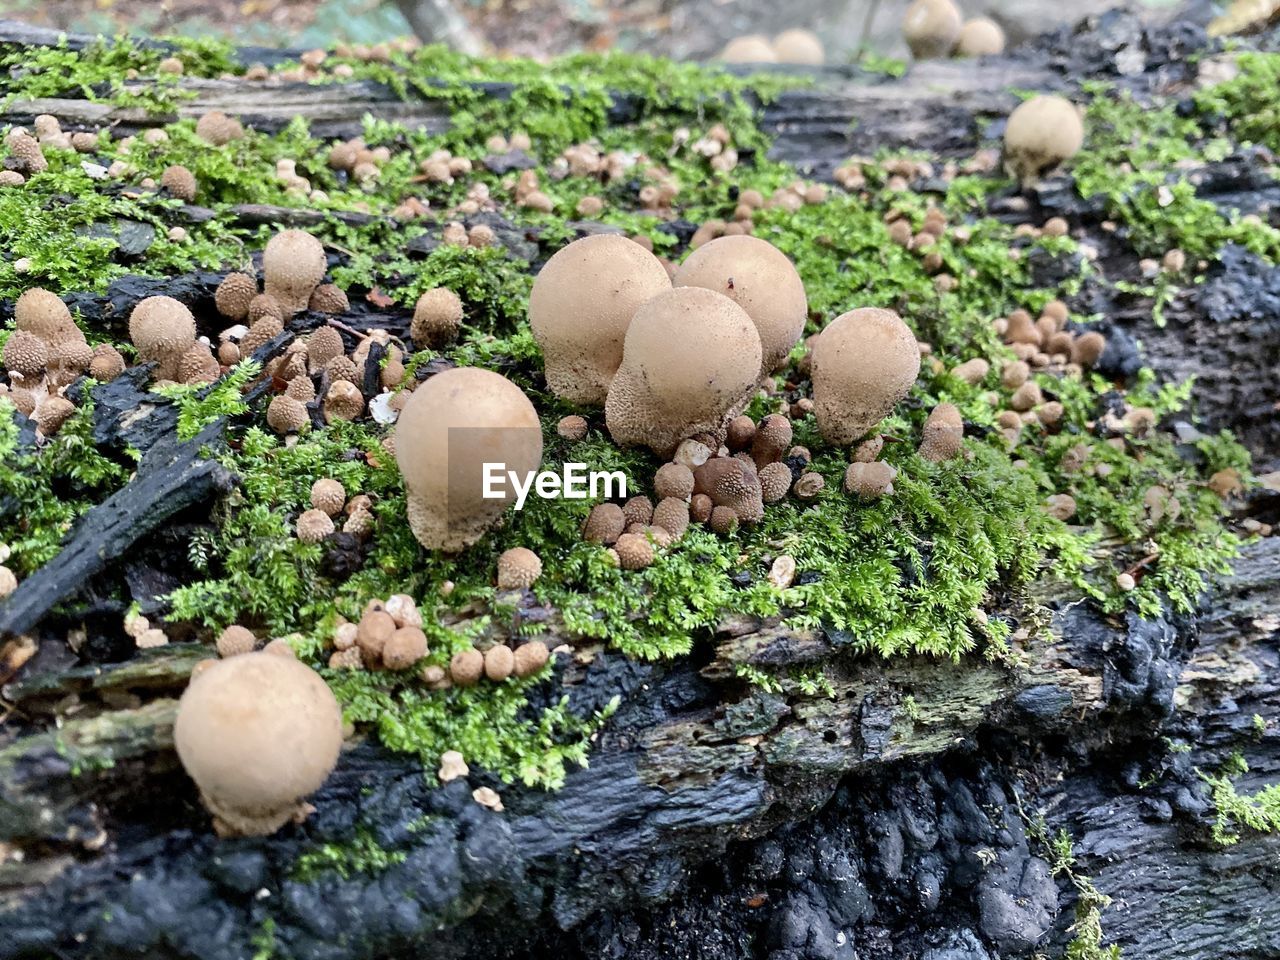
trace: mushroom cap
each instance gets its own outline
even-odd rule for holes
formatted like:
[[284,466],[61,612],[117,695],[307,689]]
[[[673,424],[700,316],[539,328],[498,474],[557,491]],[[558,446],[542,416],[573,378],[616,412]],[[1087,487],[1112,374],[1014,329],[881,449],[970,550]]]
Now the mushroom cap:
[[920,59],[943,57],[949,55],[954,48],[962,30],[962,17],[953,0],[915,0],[905,12],[902,24],[904,38],[914,57]]
[[307,309],[312,294],[323,279],[327,266],[327,259],[321,242],[303,230],[287,230],[277,233],[268,243],[263,254],[264,292],[274,298],[286,314],[294,314]]
[[244,130],[240,122],[220,111],[214,110],[204,114],[197,120],[196,134],[207,142],[216,146],[221,146],[233,140],[243,138]]
[[311,422],[306,408],[303,403],[292,397],[283,394],[273,398],[268,406],[266,417],[268,425],[277,433],[284,434],[301,430]]
[[32,333],[51,345],[69,338],[83,341],[83,335],[75,324],[66,305],[55,293],[39,288],[33,288],[24,292],[18,299],[14,307],[15,329]]
[[0,355],[6,368],[28,378],[39,377],[44,371],[49,361],[49,350],[45,341],[33,333],[22,330],[15,330],[6,341],[3,351]]
[[664,529],[675,539],[682,537],[688,526],[690,519],[688,503],[682,498],[667,497],[662,499],[654,510],[652,519],[654,526]]
[[758,478],[761,489],[762,498],[765,504],[775,503],[783,499],[791,489],[793,478],[791,470],[786,464],[779,461],[764,465],[759,471]]
[[536,277],[530,296],[528,315],[532,332],[544,354],[547,385],[559,396],[572,402],[599,405],[605,401],[610,385],[622,361],[625,336],[638,309],[650,299],[671,289],[671,281],[663,264],[651,253],[622,235],[595,235],[576,240],[553,255]]
[[963,447],[963,420],[957,407],[950,403],[938,403],[930,413],[924,425],[919,453],[925,459],[935,463],[954,458],[959,455]]
[[1106,340],[1103,334],[1096,331],[1088,331],[1075,338],[1072,344],[1071,357],[1072,361],[1084,367],[1090,367],[1097,363],[1106,347]]
[[40,401],[36,408],[35,419],[40,432],[47,436],[55,435],[69,417],[74,413],[76,408],[72,402],[64,397],[58,396],[48,396]]
[[364,412],[364,398],[359,388],[352,382],[345,380],[336,380],[330,385],[323,402],[323,411],[326,422],[331,423],[335,420],[353,421]]
[[309,368],[313,371],[318,371],[324,368],[329,361],[345,354],[345,346],[340,333],[333,327],[326,325],[316,329],[307,340],[307,356]]
[[917,377],[920,365],[919,349],[911,331],[895,312],[877,308],[863,308],[851,311],[835,319],[821,333],[814,345],[811,365],[816,419],[820,432],[829,443],[845,445],[856,441],[891,412],[896,404],[906,396]]
[[308,302],[308,309],[316,312],[333,315],[345,313],[350,307],[349,299],[345,291],[334,284],[319,284],[312,293]]
[[679,268],[674,279],[674,287],[701,287],[723,294],[742,307],[756,326],[760,338],[762,353],[761,376],[765,375],[781,364],[801,337],[808,314],[807,298],[802,280],[789,258],[770,243],[753,236],[741,235],[718,238],[696,249]]
[[1013,111],[1008,120],[1004,140],[1004,162],[1006,169],[1024,185],[1030,185],[1074,155],[1083,146],[1084,130],[1079,110],[1069,101],[1057,95],[1039,95],[1026,100]]
[[811,31],[800,28],[794,28],[782,32],[775,37],[772,43],[772,48],[778,62],[783,63],[817,66],[825,64],[825,50],[819,37]]
[[322,511],[330,517],[335,516],[341,512],[346,502],[346,491],[339,481],[329,478],[321,478],[314,482],[310,491],[310,502],[314,508]]
[[316,672],[296,659],[259,652],[248,653],[212,663],[193,679],[180,699],[174,731],[175,743],[181,762],[199,788],[204,805],[237,834],[264,835],[274,832],[297,812],[301,800],[319,788],[335,766],[342,741],[342,714],[335,697]]
[[653,546],[645,535],[636,533],[624,533],[618,539],[615,546],[621,568],[625,570],[640,570],[652,565],[654,558]]
[[173,165],[166,168],[161,175],[160,184],[171,196],[189,203],[194,202],[197,191],[197,181],[193,173],[183,165]]
[[396,670],[405,669],[412,666],[428,653],[428,645],[425,633],[421,628],[412,626],[398,627],[386,640],[381,651],[383,665],[389,669]]
[[323,510],[313,508],[302,513],[296,523],[296,533],[299,540],[305,543],[319,543],[334,532],[335,527],[331,516]]
[[454,368],[431,377],[412,393],[397,422],[395,454],[409,494],[410,518],[417,539],[427,548],[457,551],[477,541],[515,497],[508,482],[497,486],[503,496],[485,499],[484,463],[498,463],[522,476],[539,468],[542,454],[541,424],[532,403],[520,388],[499,374],[476,368]]
[[754,322],[741,307],[724,295],[698,286],[675,287],[647,302],[636,313],[626,333],[622,362],[607,393],[606,425],[614,440],[623,445],[646,445],[661,456],[670,456],[683,439],[699,433],[720,434],[726,421],[739,412],[754,389],[761,367],[761,346]]
[[185,384],[204,383],[212,383],[217,380],[221,373],[221,367],[213,356],[209,346],[201,342],[197,342],[183,354],[178,364],[178,381]]
[[514,670],[514,653],[511,648],[502,643],[498,643],[488,649],[484,654],[484,672],[489,681],[500,682],[510,677]]
[[654,483],[655,492],[660,499],[674,498],[680,500],[688,500],[694,490],[694,477],[693,472],[687,465],[671,462],[662,465],[656,473]]
[[626,518],[621,507],[613,503],[601,503],[592,508],[584,524],[582,535],[585,541],[612,545],[626,529]]
[[896,468],[882,461],[851,463],[844,474],[844,490],[866,500],[893,493],[892,483],[897,474]]
[[770,63],[778,60],[773,46],[765,36],[757,34],[734,37],[724,46],[717,58],[726,63]]
[[654,508],[650,499],[645,496],[636,496],[626,501],[622,506],[625,523],[629,526],[633,524],[647,525],[651,522]]
[[455,685],[464,687],[474,685],[484,672],[484,655],[478,650],[473,647],[462,650],[452,656],[449,667],[450,677]]
[[578,415],[569,415],[562,418],[557,424],[557,433],[561,438],[575,442],[585,438],[589,430],[589,426],[585,418]]
[[101,344],[94,348],[89,367],[89,373],[92,378],[101,382],[108,382],[121,374],[125,368],[124,358],[115,347],[109,344]]
[[228,273],[215,291],[215,306],[219,313],[226,318],[239,322],[247,318],[250,304],[258,294],[258,287],[256,279],[249,275],[241,272]]
[[250,324],[254,324],[263,319],[269,318],[278,321],[283,321],[284,313],[279,304],[273,296],[265,293],[261,293],[251,298],[246,318]]
[[217,639],[216,644],[219,655],[224,658],[249,653],[255,649],[256,639],[253,633],[243,626],[237,625],[230,625],[224,629]]
[[531,640],[514,649],[514,672],[517,677],[526,677],[536,673],[542,669],[549,660],[550,653],[545,643],[540,640]]
[[[178,358],[194,344],[196,333],[195,321],[189,309],[178,300],[165,296],[153,296],[140,301],[131,312],[128,325],[130,338],[143,360],[159,360],[162,368],[171,361],[175,371]],[[158,370],[157,376],[163,376]]]
[[793,427],[790,420],[779,414],[770,414],[762,419],[753,436],[751,447],[751,456],[758,468],[781,459],[791,445],[793,438]]
[[411,326],[410,335],[416,345],[421,346],[439,347],[453,340],[458,334],[464,315],[464,307],[462,301],[454,291],[445,287],[436,287],[423,293],[416,303]]
[[1004,51],[1006,40],[1004,30],[992,19],[985,17],[975,17],[964,22],[958,37],[955,50],[957,56],[966,57],[974,57],[1000,54]]
[[533,551],[523,547],[516,547],[504,551],[497,560],[498,586],[499,590],[516,590],[529,588],[542,573],[542,561]]
[[749,459],[716,457],[709,460],[694,471],[696,492],[709,496],[714,504],[732,509],[739,520],[749,523],[757,522],[764,516],[762,491],[756,469]]

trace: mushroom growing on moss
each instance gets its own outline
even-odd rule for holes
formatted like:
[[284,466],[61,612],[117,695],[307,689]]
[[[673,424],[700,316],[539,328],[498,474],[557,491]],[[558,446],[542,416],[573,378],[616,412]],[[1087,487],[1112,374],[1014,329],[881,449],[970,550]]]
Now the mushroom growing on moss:
[[530,294],[528,314],[531,331],[544,353],[547,384],[554,393],[570,402],[597,405],[603,403],[623,357],[624,343],[628,328],[641,305],[671,289],[671,281],[661,261],[638,244],[618,235],[598,235],[581,238],[558,251],[539,272]]
[[199,788],[202,802],[213,815],[215,828],[223,836],[266,836],[290,821],[304,818],[308,809],[304,800],[324,783],[336,764],[342,741],[342,717],[340,707],[325,682],[309,667],[295,659],[257,651],[214,662],[193,678],[180,700],[174,728],[175,745],[182,764]]
[[180,165],[173,165],[164,170],[160,179],[160,186],[173,197],[192,204],[195,200],[197,191],[197,182],[195,177],[189,169]]
[[9,337],[5,344],[1,355],[5,368],[25,381],[39,379],[43,374],[49,361],[49,350],[44,340],[32,333],[22,330],[15,330]]
[[935,463],[954,458],[961,453],[963,438],[963,421],[958,408],[949,403],[939,403],[930,413],[924,425],[919,453],[921,457]]
[[743,309],[755,324],[761,343],[762,357],[761,376],[766,375],[781,364],[801,337],[808,312],[807,299],[803,283],[791,260],[773,245],[759,238],[744,235],[722,237],[698,247],[678,269],[673,282],[675,287],[699,287],[715,291],[731,299]]
[[323,279],[327,266],[323,245],[308,233],[298,230],[285,230],[275,235],[268,243],[263,254],[264,292],[272,297],[287,316],[306,310],[312,295]]
[[1084,138],[1084,129],[1079,110],[1065,98],[1054,95],[1039,95],[1026,100],[1015,109],[1008,119],[1004,139],[1004,166],[1009,173],[1018,179],[1025,189],[1072,157],[1081,148]]
[[893,493],[893,481],[897,474],[896,468],[882,461],[853,462],[846,470],[843,484],[845,491],[862,499],[873,499]]
[[241,272],[228,273],[215,291],[215,305],[219,314],[233,321],[242,322],[248,317],[250,305],[259,292],[257,282],[253,277]]
[[189,309],[179,301],[166,296],[153,296],[140,301],[131,312],[128,325],[130,338],[137,349],[139,359],[157,362],[155,377],[161,380],[176,380],[180,359],[195,343],[196,329],[194,319]]
[[530,588],[542,573],[542,562],[535,552],[523,547],[516,547],[504,551],[499,557],[497,563],[497,585],[499,590],[518,590]]
[[453,290],[443,287],[437,287],[424,292],[419,298],[416,304],[411,325],[410,335],[416,345],[438,348],[452,341],[458,335],[464,314],[463,302]]
[[220,111],[208,111],[197,119],[196,132],[198,137],[215,146],[221,146],[244,136],[244,129],[240,122]]
[[645,445],[661,456],[670,456],[682,440],[697,434],[723,435],[724,424],[742,409],[754,388],[761,366],[761,344],[755,325],[744,310],[726,296],[700,287],[678,287],[651,299],[637,311],[626,333],[621,365],[609,388],[606,404],[606,425],[615,442],[626,445]]
[[887,416],[908,393],[919,372],[920,358],[918,345],[910,330],[895,312],[877,308],[863,308],[846,313],[832,321],[817,338],[812,351],[811,368],[817,424],[824,438],[833,444],[846,445],[856,441]]
[[541,425],[533,405],[521,389],[499,374],[476,368],[455,368],[435,375],[412,393],[397,423],[395,454],[408,491],[409,520],[416,538],[428,549],[457,551],[477,541],[516,496],[507,483],[501,486],[502,496],[485,498],[484,463],[498,463],[522,476],[538,468],[542,453]]
[[914,0],[905,12],[902,24],[903,36],[915,59],[939,58],[948,56],[955,47],[962,31],[962,16],[952,0]]
[[15,328],[35,335],[51,346],[69,339],[84,342],[84,335],[75,324],[67,307],[61,299],[49,291],[39,288],[33,288],[25,291],[18,299],[14,307]]

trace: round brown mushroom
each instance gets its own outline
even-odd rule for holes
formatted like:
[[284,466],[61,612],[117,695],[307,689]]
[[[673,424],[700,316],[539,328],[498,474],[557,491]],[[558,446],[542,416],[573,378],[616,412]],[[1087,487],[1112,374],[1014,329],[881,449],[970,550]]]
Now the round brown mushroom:
[[523,547],[515,547],[504,551],[499,557],[497,563],[497,585],[499,590],[518,590],[530,588],[542,573],[542,560],[532,551]]
[[392,670],[403,670],[411,667],[428,654],[428,645],[426,635],[420,627],[406,626],[395,629],[382,645],[381,656],[383,667]]
[[524,678],[537,673],[545,666],[549,659],[549,651],[545,643],[539,640],[532,640],[516,648],[514,655],[514,672],[517,677]]
[[215,146],[221,146],[244,136],[244,129],[240,122],[220,111],[208,111],[197,119],[196,132],[198,137]]
[[235,625],[230,625],[223,630],[216,641],[216,647],[220,657],[224,658],[253,652],[256,646],[256,638],[253,633],[243,626]]
[[412,319],[410,335],[416,345],[437,348],[449,343],[458,335],[464,314],[464,308],[461,300],[455,292],[445,287],[437,287],[424,292],[417,301]]
[[963,448],[963,421],[958,408],[949,403],[940,403],[931,411],[924,425],[919,453],[921,457],[935,463],[951,459],[959,455]]
[[478,650],[474,648],[468,648],[453,655],[449,667],[449,675],[454,685],[461,687],[468,687],[476,684],[484,672],[484,655]]
[[484,464],[498,462],[521,477],[539,468],[542,452],[541,425],[533,405],[521,389],[499,374],[476,368],[455,368],[435,375],[412,393],[398,421],[395,454],[408,490],[409,516],[416,537],[426,548],[457,551],[477,541],[501,515],[515,496],[510,484],[502,484],[500,497],[485,497]]
[[339,481],[329,478],[321,478],[313,483],[310,492],[310,502],[314,508],[320,510],[330,517],[336,516],[341,513],[346,502],[346,491]]
[[801,337],[808,314],[807,299],[803,283],[795,267],[787,256],[767,241],[751,236],[723,236],[702,246],[693,252],[677,271],[673,282],[675,287],[699,287],[718,292],[737,303],[749,316],[757,328],[762,350],[761,376],[766,375],[781,364]]
[[673,462],[664,464],[660,467],[655,476],[654,485],[655,492],[660,500],[670,498],[685,501],[691,496],[694,490],[694,476],[692,470],[683,464]]
[[845,473],[844,482],[845,491],[862,499],[873,499],[893,493],[893,482],[898,472],[889,464],[881,461],[857,462],[850,464]]
[[965,21],[959,34],[954,53],[960,57],[974,57],[999,55],[1004,51],[1006,40],[1004,30],[993,20],[986,17],[976,17]]
[[828,442],[840,445],[853,443],[886,417],[908,393],[919,372],[920,356],[915,336],[895,312],[876,308],[863,308],[846,313],[832,321],[819,336],[813,347],[811,366],[816,419],[820,432]]
[[263,254],[264,292],[275,300],[285,314],[290,315],[306,310],[313,292],[322,281],[327,267],[327,261],[322,243],[308,233],[298,230],[285,230],[275,235],[268,243]]
[[626,529],[626,519],[621,507],[612,503],[603,503],[593,507],[584,524],[582,535],[584,541],[612,545]]
[[955,47],[962,31],[962,17],[953,0],[914,0],[905,12],[902,24],[903,36],[915,59],[939,58],[948,56]]
[[726,63],[771,63],[777,61],[777,56],[772,45],[764,35],[751,34],[733,38],[727,43],[718,55],[718,59]]
[[760,340],[751,318],[730,298],[702,287],[685,286],[660,294],[640,307],[627,330],[621,365],[609,388],[606,404],[606,426],[615,441],[624,445],[643,445],[668,458],[684,438],[699,434],[723,435],[724,423],[741,411],[754,389],[761,366]]
[[504,681],[511,676],[514,670],[514,654],[510,647],[500,643],[489,648],[484,654],[484,674],[490,680],[496,682]]
[[139,359],[156,362],[155,377],[162,380],[176,380],[180,358],[195,343],[196,329],[194,319],[189,309],[178,300],[165,296],[153,296],[140,301],[131,312],[128,325],[130,338],[137,349]]
[[257,282],[253,277],[241,272],[232,272],[224,278],[215,291],[215,307],[220,314],[228,319],[239,322],[244,321],[248,316],[250,304],[259,293]]
[[1039,95],[1026,100],[1015,109],[1008,119],[1004,139],[1004,167],[1026,187],[1032,186],[1045,174],[1060,166],[1081,148],[1084,138],[1084,129],[1079,110],[1069,101],[1057,95]]
[[191,171],[184,166],[174,165],[164,169],[160,179],[160,186],[168,192],[172,197],[191,203],[195,202],[197,191],[197,181]]
[[225,836],[262,836],[271,834],[292,819],[301,819],[306,813],[305,799],[322,785],[336,765],[342,741],[342,713],[335,698],[318,673],[296,659],[257,652],[213,662],[190,682],[180,701],[174,728],[175,747],[183,766],[198,786],[203,804],[215,817],[215,828]]
[[94,379],[101,382],[108,382],[114,379],[124,371],[125,365],[123,357],[115,347],[109,344],[101,344],[94,348],[89,367],[89,375]]
[[311,294],[308,303],[308,309],[315,312],[332,315],[343,314],[349,309],[350,305],[347,295],[343,290],[334,284],[319,284]]
[[15,329],[33,334],[51,346],[67,340],[84,341],[84,335],[75,324],[67,307],[61,299],[49,291],[39,288],[33,288],[24,292],[15,303],[14,310]]
[[528,314],[531,331],[543,351],[547,385],[559,396],[571,402],[598,405],[604,402],[623,357],[625,338],[633,318],[642,304],[671,289],[671,281],[665,267],[653,254],[621,235],[595,235],[576,240],[556,253],[539,272],[530,295]]
[[825,49],[819,37],[811,31],[799,28],[794,28],[782,32],[773,39],[772,46],[777,62],[811,66],[822,66],[825,62]]
[[7,370],[17,374],[24,380],[34,380],[40,378],[44,373],[49,361],[49,349],[44,340],[32,333],[22,330],[15,330],[9,337],[0,356]]
[[614,548],[618,555],[620,567],[624,570],[639,570],[649,567],[654,561],[654,553],[652,545],[645,535],[634,533],[624,533],[618,539]]

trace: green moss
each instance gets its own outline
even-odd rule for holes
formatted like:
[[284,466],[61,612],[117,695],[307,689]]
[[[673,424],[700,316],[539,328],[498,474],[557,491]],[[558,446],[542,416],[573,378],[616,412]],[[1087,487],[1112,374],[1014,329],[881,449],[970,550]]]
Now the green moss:
[[1073,935],[1066,948],[1064,960],[1121,960],[1122,952],[1118,944],[1103,945],[1102,913],[1112,902],[1111,898],[1099,891],[1091,879],[1077,868],[1077,861],[1074,855],[1074,842],[1069,832],[1063,828],[1051,835],[1043,814],[1038,812],[1034,817],[1028,817],[1019,803],[1019,811],[1022,815],[1029,837],[1038,853],[1048,862],[1054,878],[1065,878],[1074,889],[1076,896],[1074,922],[1068,930]]
[[247,412],[249,407],[242,397],[242,392],[249,383],[256,378],[261,368],[254,360],[244,360],[214,385],[200,384],[174,384],[153,388],[153,392],[174,401],[178,408],[177,437],[183,441],[192,439],[208,426],[222,417],[235,417]]
[[1249,771],[1249,766],[1241,754],[1233,754],[1217,774],[1209,775],[1201,771],[1200,775],[1210,787],[1212,800],[1215,810],[1215,821],[1212,832],[1214,842],[1224,846],[1239,843],[1241,831],[1246,830],[1262,833],[1280,832],[1280,783],[1270,784],[1251,794],[1239,794],[1233,781]]
[[1247,143],[1257,143],[1276,151],[1280,150],[1280,108],[1275,93],[1280,80],[1280,53],[1242,52],[1234,58],[1237,75],[1231,79],[1196,92],[1193,97],[1196,108],[1205,122],[1222,121],[1234,139]]
[[327,874],[335,874],[345,880],[359,874],[375,876],[395,864],[403,862],[408,855],[402,851],[388,850],[379,845],[372,832],[366,828],[357,828],[351,839],[343,843],[327,844],[305,852],[296,859],[290,872],[293,879],[309,884]]

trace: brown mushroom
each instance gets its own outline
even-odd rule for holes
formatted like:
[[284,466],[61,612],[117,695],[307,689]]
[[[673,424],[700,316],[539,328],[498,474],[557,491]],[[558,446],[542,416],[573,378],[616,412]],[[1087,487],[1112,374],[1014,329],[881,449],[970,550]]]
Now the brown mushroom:
[[264,292],[275,300],[285,314],[290,315],[306,310],[312,295],[323,279],[327,266],[323,245],[308,233],[298,230],[285,230],[272,237],[263,252]]
[[902,23],[903,36],[915,59],[939,58],[948,56],[955,47],[962,30],[961,14],[952,0],[914,0],[906,10]]
[[1058,167],[1075,154],[1083,145],[1084,131],[1080,113],[1072,103],[1060,96],[1040,95],[1026,100],[1015,109],[1008,119],[1004,139],[1004,167],[1026,187],[1033,185],[1040,177]]
[[437,348],[449,343],[458,335],[464,314],[464,308],[461,300],[455,292],[447,288],[437,287],[424,292],[417,301],[412,319],[410,335],[416,345]]
[[180,358],[195,342],[196,329],[194,319],[189,309],[177,300],[166,296],[153,296],[140,301],[131,312],[128,325],[131,340],[137,349],[139,358],[146,361],[157,361],[155,375],[158,380],[176,380]]
[[872,308],[862,308],[849,312],[832,321],[822,332],[814,345],[811,364],[816,419],[820,432],[828,442],[844,446],[858,440],[892,411],[895,405],[907,395],[919,372],[920,356],[916,341],[910,330],[894,311]]
[[542,573],[542,560],[532,551],[523,547],[516,547],[504,551],[499,557],[497,563],[497,585],[499,590],[520,590],[530,588]]

